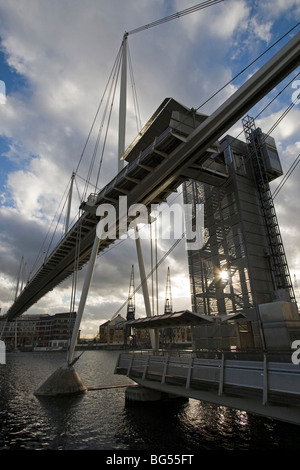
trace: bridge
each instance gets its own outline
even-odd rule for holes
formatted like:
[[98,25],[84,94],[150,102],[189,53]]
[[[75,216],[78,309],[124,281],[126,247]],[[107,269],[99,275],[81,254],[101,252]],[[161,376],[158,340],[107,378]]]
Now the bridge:
[[[299,365],[283,361],[280,352],[273,356],[265,354],[255,355],[248,353],[235,354],[231,353],[212,352],[208,353],[187,351],[168,351],[156,353],[142,351],[134,353],[125,352],[120,354],[115,370],[116,374],[125,375],[141,386],[142,390],[133,386],[128,389],[128,400],[137,401],[154,401],[176,396],[181,397],[191,398],[221,406],[238,409],[294,424],[300,425],[300,372]],[[143,390],[150,390],[154,393],[143,394]]]
[[[149,121],[142,131],[143,143],[148,142],[146,149],[140,152],[139,141],[133,143],[132,147],[128,149],[123,158],[130,162],[97,194],[92,194],[83,205],[84,213],[55,248],[20,294],[6,313],[7,321],[13,320],[29,309],[37,301],[67,278],[74,272],[75,264],[78,259],[78,269],[82,268],[89,260],[96,235],[96,229],[99,219],[96,214],[97,207],[108,202],[114,205],[119,215],[119,196],[127,196],[128,205],[140,203],[148,207],[152,204],[164,201],[184,181],[190,178],[209,178],[217,184],[227,178],[225,174],[207,163],[214,150],[214,143],[251,108],[297,67],[300,62],[300,32],[291,40],[209,117],[197,114],[194,120],[194,110],[189,110],[172,99],[166,99]],[[107,238],[101,240],[97,253],[104,250],[116,240]],[[117,232],[120,224],[129,224],[130,218],[121,220],[117,217]],[[76,240],[80,240],[80,252],[77,259],[76,254]],[[191,122],[195,122],[195,128],[191,127]]]
[[[122,196],[126,196],[128,205],[143,204],[150,211],[151,205],[164,201],[184,182],[192,178],[217,186],[222,184],[227,178],[226,167],[212,158],[217,152],[216,144],[219,138],[300,64],[300,33],[298,33],[209,117],[188,109],[171,98],[166,98],[142,130],[139,136],[121,157],[128,164],[99,192],[91,195],[82,204],[83,214],[63,238],[26,286],[6,313],[6,321],[12,321],[29,309],[33,304],[71,275],[75,268],[80,269],[87,263],[88,267],[70,347],[67,367],[62,371],[70,371],[74,363],[74,352],[81,320],[97,256],[115,241],[113,233],[118,233],[132,222],[132,216],[121,214],[120,203]],[[171,362],[168,357],[152,351],[152,355],[144,356],[122,354],[116,368],[118,373],[124,373],[145,387],[179,395],[205,399],[205,391],[199,391],[197,384],[209,383],[209,401],[230,406],[232,399],[222,391],[236,387],[247,396],[250,389],[263,394],[263,414],[267,415],[270,408],[266,408],[267,396],[274,396],[279,391],[298,400],[299,378],[297,368],[287,362],[281,365],[263,360],[254,365],[250,362],[244,364],[227,362],[224,358],[204,362],[191,355],[189,360]],[[97,235],[97,227],[103,216],[99,216],[98,208],[108,203],[116,209],[116,226],[101,239]],[[281,381],[278,389],[276,380],[281,373],[289,379]],[[280,390],[284,383],[289,384],[290,391]],[[259,405],[252,406],[248,400],[250,410],[261,409]],[[290,413],[281,407],[286,418]],[[235,396],[234,403],[239,406],[239,401]],[[85,387],[79,384],[80,392]],[[234,382],[237,375],[239,382]],[[215,390],[217,386],[218,392],[216,397]],[[46,395],[51,393],[40,391]]]

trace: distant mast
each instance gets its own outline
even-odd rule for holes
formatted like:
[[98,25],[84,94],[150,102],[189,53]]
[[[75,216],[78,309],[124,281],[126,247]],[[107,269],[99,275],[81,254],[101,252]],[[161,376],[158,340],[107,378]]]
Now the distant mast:
[[170,269],[168,266],[167,275],[166,289],[165,300],[165,304],[164,313],[172,313],[173,309],[172,302],[171,283],[170,276]]
[[127,309],[127,318],[126,316],[127,321],[134,320],[135,318],[135,296],[134,277],[134,265],[132,265],[131,275],[130,282],[128,298]]

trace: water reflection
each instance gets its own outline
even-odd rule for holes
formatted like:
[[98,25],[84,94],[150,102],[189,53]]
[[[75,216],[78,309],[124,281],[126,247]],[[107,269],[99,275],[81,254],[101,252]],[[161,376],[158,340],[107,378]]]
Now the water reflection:
[[188,444],[181,423],[181,418],[183,411],[188,405],[188,401],[176,400],[148,403],[140,403],[125,406],[122,415],[122,419],[119,425],[119,428],[116,434],[116,438],[119,443],[125,445],[129,449],[140,449],[162,450],[166,449],[179,451],[187,448]]
[[[38,430],[43,430],[43,440],[48,447],[50,445],[49,441],[51,440],[51,448],[61,450],[67,447],[69,438],[76,431],[74,428],[74,422],[76,422],[76,416],[77,410],[80,405],[80,403],[83,399],[82,394],[77,396],[67,397],[41,397],[37,397],[39,403],[41,407],[40,410],[39,415],[41,419],[37,426]],[[40,435],[39,434],[41,440],[41,433]]]
[[200,402],[191,398],[186,404],[167,404],[158,403],[125,408],[116,438],[120,443],[130,449],[148,449],[165,451],[190,452],[209,450],[250,450],[297,449],[300,443],[299,428],[295,426],[273,421],[241,411]]

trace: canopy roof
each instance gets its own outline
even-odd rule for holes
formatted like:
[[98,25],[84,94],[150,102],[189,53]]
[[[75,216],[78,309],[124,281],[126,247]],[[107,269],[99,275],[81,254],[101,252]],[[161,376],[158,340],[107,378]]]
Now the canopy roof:
[[237,320],[246,318],[242,313],[238,313],[230,315],[226,315],[210,316],[192,312],[188,310],[164,314],[150,317],[139,318],[126,323],[135,328],[163,328],[183,326],[194,326],[199,325],[205,323],[213,323],[217,321],[222,322],[228,321],[232,319]]

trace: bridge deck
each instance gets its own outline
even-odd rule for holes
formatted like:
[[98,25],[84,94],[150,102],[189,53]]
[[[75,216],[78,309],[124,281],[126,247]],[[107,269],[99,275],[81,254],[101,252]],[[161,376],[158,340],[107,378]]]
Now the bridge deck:
[[211,359],[203,357],[198,357],[194,352],[184,357],[180,357],[160,352],[156,354],[152,352],[142,354],[138,353],[121,353],[115,368],[115,373],[127,376],[142,386],[159,391],[239,409],[300,425],[300,371],[299,366],[288,362],[267,361],[266,357],[262,360],[247,360],[225,359],[224,355],[219,359]]

